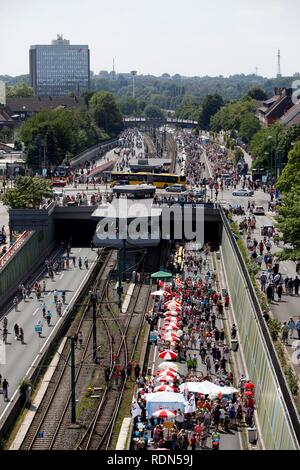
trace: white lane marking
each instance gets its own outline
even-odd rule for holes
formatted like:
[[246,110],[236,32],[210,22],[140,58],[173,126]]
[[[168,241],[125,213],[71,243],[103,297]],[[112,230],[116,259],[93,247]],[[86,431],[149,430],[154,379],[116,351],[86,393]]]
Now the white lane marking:
[[80,248],[79,247],[78,252],[81,252],[82,248]]
[[39,307],[37,308],[36,309],[33,313],[33,315],[34,317],[39,310]]
[[65,275],[64,274],[63,272],[59,278],[59,279],[63,279],[61,278]]

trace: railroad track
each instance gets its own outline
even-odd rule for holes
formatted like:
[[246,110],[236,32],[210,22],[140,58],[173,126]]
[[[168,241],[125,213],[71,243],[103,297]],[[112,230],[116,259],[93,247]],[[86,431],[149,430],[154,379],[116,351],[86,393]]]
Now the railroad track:
[[[34,450],[53,449],[63,432],[63,423],[70,406],[71,395],[70,388],[70,378],[69,363],[71,351],[68,340],[62,352],[59,363],[48,387],[45,395],[21,446],[21,449]],[[75,360],[77,365],[76,376],[75,380],[78,381],[81,371],[90,348],[93,324],[92,319],[92,307],[89,299],[85,307],[76,329],[77,334],[80,330],[83,334],[84,341],[83,348],[76,348],[76,353]],[[113,260],[113,252],[103,249],[100,256],[99,263],[95,276],[90,285],[92,287],[104,290],[108,282],[107,278],[107,274],[115,264],[115,260]]]
[[[119,342],[117,353],[118,362],[126,365],[128,362],[133,360],[140,333],[144,322],[144,315],[149,303],[150,291],[150,286],[141,285],[143,286],[135,286],[132,298],[129,307],[129,312],[127,320],[124,324],[121,322],[111,306],[107,289],[106,296],[106,309],[101,312],[103,323],[108,336],[112,337],[115,333],[115,329],[112,333],[112,326],[111,322],[106,320],[107,313],[110,313],[111,317],[119,332],[118,337]],[[105,389],[101,400],[93,418],[85,433],[75,448],[78,450],[95,450],[108,449],[109,447],[123,397],[126,385],[126,379],[121,388],[108,386]],[[137,330],[130,331],[130,327],[134,316],[140,314],[140,319]],[[115,344],[111,339],[109,344]],[[111,357],[113,354],[113,350],[111,350]],[[111,377],[114,371],[112,370]]]

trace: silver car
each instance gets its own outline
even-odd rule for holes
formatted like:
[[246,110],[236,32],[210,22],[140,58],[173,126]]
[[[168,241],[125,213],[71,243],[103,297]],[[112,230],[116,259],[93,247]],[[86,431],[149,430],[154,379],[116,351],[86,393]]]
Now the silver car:
[[232,195],[235,196],[244,196],[249,197],[254,195],[254,191],[249,189],[244,188],[246,189],[241,188],[243,189],[236,190],[232,192]]

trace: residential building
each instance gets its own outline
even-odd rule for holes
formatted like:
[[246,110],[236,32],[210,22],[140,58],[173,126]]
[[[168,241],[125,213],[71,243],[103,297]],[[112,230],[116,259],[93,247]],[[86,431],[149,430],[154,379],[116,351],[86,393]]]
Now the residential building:
[[275,93],[273,97],[269,99],[264,101],[262,106],[258,108],[256,114],[261,123],[263,127],[267,127],[276,122],[279,122],[280,118],[293,106],[292,96],[293,90],[290,88],[275,88]]
[[280,123],[287,126],[288,127],[292,127],[293,125],[300,124],[300,103],[298,103],[291,107],[288,111],[288,112],[283,115],[280,120]]
[[53,96],[65,96],[73,93],[78,96],[84,91],[88,90],[90,86],[90,53],[88,45],[71,45],[69,40],[63,39],[63,35],[58,35],[56,40],[53,40],[51,45],[34,45],[30,46],[29,56],[30,66],[30,79],[35,95],[42,96],[48,95]]

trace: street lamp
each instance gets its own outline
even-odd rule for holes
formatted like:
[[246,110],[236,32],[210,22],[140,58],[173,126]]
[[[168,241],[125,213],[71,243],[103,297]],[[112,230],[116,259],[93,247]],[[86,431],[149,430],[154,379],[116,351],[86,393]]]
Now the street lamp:
[[137,71],[134,70],[130,72],[132,76],[132,94],[134,100],[135,98],[135,76],[137,75]]

